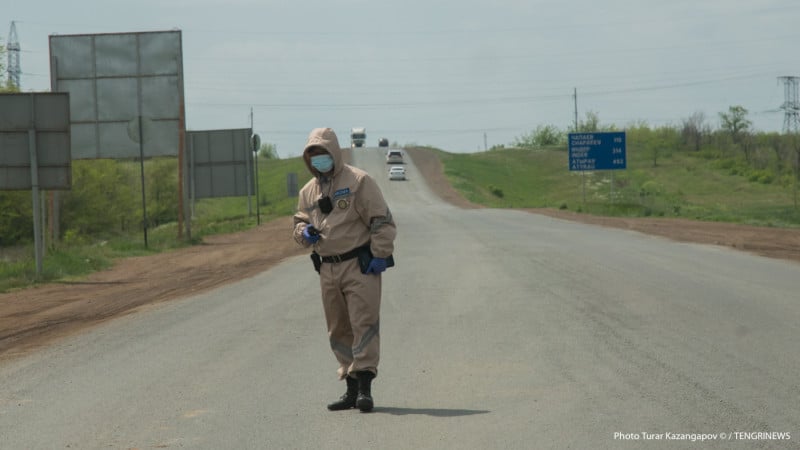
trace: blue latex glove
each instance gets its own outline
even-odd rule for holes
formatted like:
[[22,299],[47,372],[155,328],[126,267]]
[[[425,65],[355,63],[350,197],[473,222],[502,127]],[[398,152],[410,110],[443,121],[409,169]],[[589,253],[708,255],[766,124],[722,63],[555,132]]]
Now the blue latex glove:
[[367,274],[372,273],[377,275],[378,274],[385,271],[387,267],[386,259],[374,257],[370,262],[366,272]]
[[320,237],[317,231],[312,224],[307,224],[303,230],[302,235],[305,240],[311,244],[314,244],[319,241]]

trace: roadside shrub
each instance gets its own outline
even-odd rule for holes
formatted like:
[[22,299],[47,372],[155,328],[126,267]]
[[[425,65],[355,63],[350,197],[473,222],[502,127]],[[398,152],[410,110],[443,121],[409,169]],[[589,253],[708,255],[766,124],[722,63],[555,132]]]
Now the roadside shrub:
[[731,169],[734,167],[735,163],[733,159],[724,159],[722,160],[718,160],[713,163],[713,167],[721,169]]
[[757,182],[763,184],[770,184],[774,181],[775,177],[770,171],[766,170],[755,170],[750,173],[748,177],[748,181],[753,182]]
[[34,239],[33,238],[33,221],[32,200],[30,192],[0,192],[0,247],[11,246]]
[[499,198],[503,198],[504,194],[503,190],[493,185],[489,185],[488,187],[490,192],[495,196]]
[[73,229],[68,229],[64,234],[62,239],[64,244],[72,246],[82,245],[86,244],[89,240],[87,236],[83,235],[77,230]]
[[640,191],[640,197],[652,197],[659,196],[664,190],[663,186],[658,183],[651,180],[646,182],[641,186]]

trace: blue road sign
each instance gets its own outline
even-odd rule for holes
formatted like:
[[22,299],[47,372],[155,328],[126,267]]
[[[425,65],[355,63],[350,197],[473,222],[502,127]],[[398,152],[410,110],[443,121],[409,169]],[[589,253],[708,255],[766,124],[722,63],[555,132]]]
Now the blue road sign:
[[625,132],[596,132],[592,133],[569,133],[568,137],[569,159],[569,171],[617,170],[626,169],[626,141]]

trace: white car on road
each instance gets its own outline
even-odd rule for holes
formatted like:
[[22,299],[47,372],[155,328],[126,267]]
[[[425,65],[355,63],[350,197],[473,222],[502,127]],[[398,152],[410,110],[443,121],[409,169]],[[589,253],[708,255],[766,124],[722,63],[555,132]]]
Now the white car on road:
[[387,164],[391,164],[398,163],[403,164],[403,155],[402,151],[396,149],[392,149],[387,151],[386,158]]
[[389,180],[406,180],[406,172],[404,166],[392,166],[389,170]]

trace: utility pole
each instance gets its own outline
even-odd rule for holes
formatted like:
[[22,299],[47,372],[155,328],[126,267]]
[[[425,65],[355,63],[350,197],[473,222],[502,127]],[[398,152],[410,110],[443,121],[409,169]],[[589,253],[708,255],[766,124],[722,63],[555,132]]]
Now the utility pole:
[[800,121],[797,114],[800,110],[800,102],[798,94],[798,84],[800,77],[794,76],[782,76],[777,78],[784,83],[785,100],[779,109],[783,109],[785,113],[784,118],[783,132],[790,137],[795,154],[794,168],[795,174],[794,199],[795,210],[798,208],[798,190],[800,182],[800,148],[798,145],[798,134],[800,131]]
[[577,90],[578,89],[574,88],[574,132],[578,132],[578,116],[577,97]]
[[[577,88],[574,88],[574,132],[577,133],[579,132],[578,127],[578,118],[577,95]],[[582,199],[584,206],[586,202],[586,186],[585,171],[581,171],[582,185]]]
[[253,129],[254,125],[254,116],[253,109],[251,106],[250,114],[251,136],[250,145],[251,143],[251,150],[254,156],[254,164],[255,168],[254,172],[256,196],[256,207],[257,225],[261,225],[260,218],[260,201],[259,178],[259,173],[258,154],[260,150],[260,138],[255,133]]
[[9,34],[7,47],[8,57],[8,65],[7,70],[9,87],[14,87],[20,90],[20,76],[21,72],[20,65],[20,54],[21,48],[17,36],[15,22],[12,20]]

